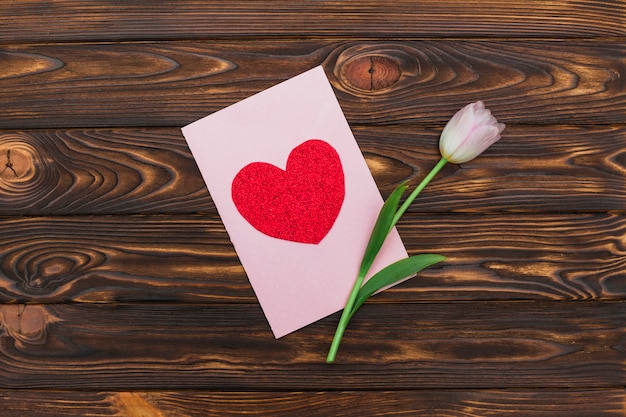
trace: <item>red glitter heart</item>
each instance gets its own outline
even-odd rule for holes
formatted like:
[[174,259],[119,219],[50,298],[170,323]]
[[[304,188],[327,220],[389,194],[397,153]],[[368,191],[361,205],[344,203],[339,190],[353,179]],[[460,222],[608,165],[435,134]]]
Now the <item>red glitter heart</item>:
[[269,236],[288,241],[317,244],[327,235],[336,220],[343,202],[345,193],[344,175],[339,155],[333,147],[324,141],[316,139],[311,139],[294,148],[288,158],[285,170],[264,162],[250,163],[239,171],[232,183],[232,198],[240,214],[257,230]]

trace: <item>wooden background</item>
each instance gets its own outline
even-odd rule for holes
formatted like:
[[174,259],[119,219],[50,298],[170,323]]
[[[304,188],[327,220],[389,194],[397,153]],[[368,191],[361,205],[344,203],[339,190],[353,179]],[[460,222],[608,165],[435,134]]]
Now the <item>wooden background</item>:
[[[0,416],[213,416],[246,415],[289,416],[626,416],[626,6],[625,0],[567,1],[285,1],[6,1],[0,9]],[[398,226],[410,253],[437,252],[450,260],[369,301],[351,322],[335,365],[323,363],[339,313],[279,340],[274,340],[180,131],[180,127],[318,65],[323,65],[384,197],[402,180],[419,181],[438,159],[437,136],[454,111],[481,98],[506,127],[503,139],[472,163],[446,166]]]

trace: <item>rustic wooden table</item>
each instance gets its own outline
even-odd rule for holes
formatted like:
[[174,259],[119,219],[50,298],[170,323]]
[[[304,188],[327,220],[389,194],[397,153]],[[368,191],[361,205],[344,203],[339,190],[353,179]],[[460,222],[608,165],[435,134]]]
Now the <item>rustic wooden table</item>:
[[[247,415],[288,416],[549,416],[626,416],[626,184],[626,1],[345,1],[61,1],[6,1],[0,10],[0,416],[208,416]],[[472,163],[446,166],[398,226],[410,253],[433,252],[447,255],[450,260],[369,301],[351,322],[335,365],[323,363],[339,313],[276,341],[272,335],[179,128],[184,125],[318,65],[323,66],[384,197],[402,180],[418,181],[438,159],[437,136],[452,113],[469,102],[482,100],[507,127],[503,139]]]

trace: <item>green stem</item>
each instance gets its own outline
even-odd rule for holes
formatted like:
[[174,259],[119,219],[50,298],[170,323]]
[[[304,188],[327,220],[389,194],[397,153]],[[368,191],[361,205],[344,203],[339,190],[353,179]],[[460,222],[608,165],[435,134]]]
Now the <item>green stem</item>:
[[420,193],[428,184],[443,167],[448,161],[442,157],[439,162],[435,165],[429,173],[421,182],[409,196],[398,210],[395,215],[392,222],[391,227],[392,228],[396,225],[399,220],[404,213]]
[[359,274],[356,280],[342,314],[329,350],[326,362],[329,363],[333,363],[335,359],[341,340],[352,314],[351,313],[353,308],[359,291],[363,283],[367,271]]
[[[342,314],[329,350],[326,362],[333,363],[335,359],[340,343],[349,321],[353,313],[353,308],[360,289],[362,285],[369,268],[366,267],[365,270],[361,270],[358,275]],[[394,217],[388,232],[389,233],[413,201],[443,167],[448,162],[443,156],[438,163],[409,196],[403,204],[397,211]]]

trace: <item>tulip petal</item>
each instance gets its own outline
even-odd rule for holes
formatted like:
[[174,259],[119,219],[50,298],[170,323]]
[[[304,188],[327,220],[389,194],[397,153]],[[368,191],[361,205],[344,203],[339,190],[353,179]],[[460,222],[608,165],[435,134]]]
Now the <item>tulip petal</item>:
[[440,139],[440,151],[443,157],[450,162],[459,164],[467,162],[475,158],[483,152],[500,138],[500,134],[506,126],[498,121],[485,106],[481,100],[476,102],[469,104],[457,112],[450,120],[443,130]]

